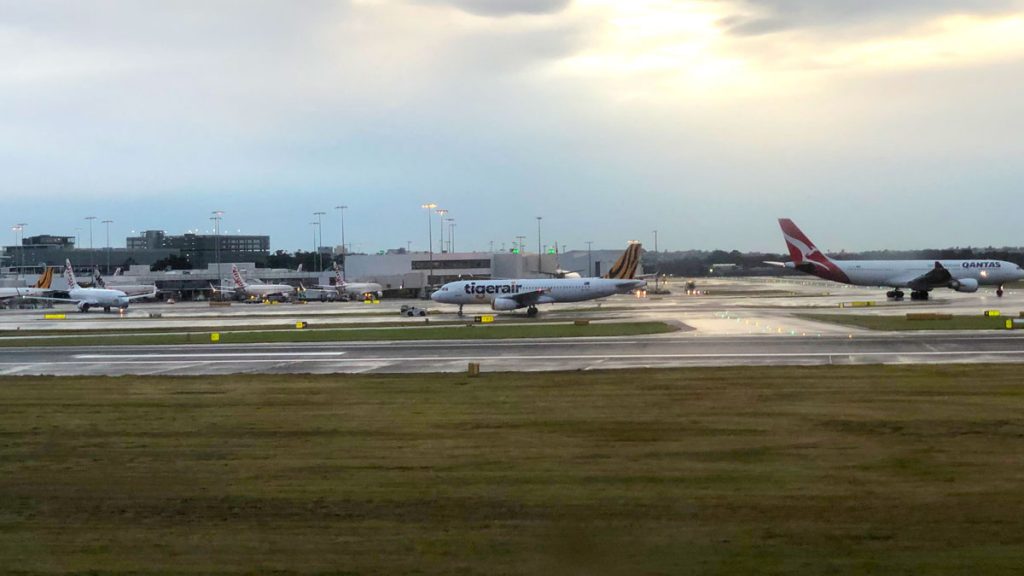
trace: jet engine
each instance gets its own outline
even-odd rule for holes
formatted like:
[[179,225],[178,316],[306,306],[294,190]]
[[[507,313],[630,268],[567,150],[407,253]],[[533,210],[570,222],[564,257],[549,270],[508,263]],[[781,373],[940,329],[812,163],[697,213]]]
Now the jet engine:
[[516,300],[509,298],[495,298],[492,302],[492,310],[502,311],[513,310],[517,309],[519,305]]
[[950,282],[949,287],[954,290],[959,292],[972,293],[977,291],[979,287],[979,283],[976,279],[968,278],[962,279],[955,279]]

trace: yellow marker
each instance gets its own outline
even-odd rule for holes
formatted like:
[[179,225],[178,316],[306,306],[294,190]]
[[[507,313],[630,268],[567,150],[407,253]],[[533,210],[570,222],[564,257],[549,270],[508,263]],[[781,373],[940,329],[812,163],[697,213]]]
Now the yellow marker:
[[66,319],[66,314],[62,313],[49,313],[44,315],[44,319],[49,320],[61,320]]
[[1000,316],[1000,311],[998,310],[987,310],[984,312],[984,316],[989,317],[996,317]]
[[380,304],[380,300],[374,299],[376,300],[372,300],[372,304]]
[[308,323],[305,321],[300,321],[296,322],[295,327],[298,329],[303,329],[307,327]]
[[481,316],[481,322],[484,323],[493,323],[494,321],[494,316],[492,315],[485,315]]
[[211,333],[210,338],[211,342],[219,342],[220,340],[220,334],[218,333]]

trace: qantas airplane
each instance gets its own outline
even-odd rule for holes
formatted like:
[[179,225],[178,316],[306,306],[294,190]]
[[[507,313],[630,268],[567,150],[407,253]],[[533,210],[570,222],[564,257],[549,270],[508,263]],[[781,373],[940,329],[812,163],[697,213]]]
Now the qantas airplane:
[[911,288],[911,300],[928,300],[930,291],[936,288],[949,288],[959,292],[976,292],[981,285],[997,285],[996,295],[1002,298],[1003,284],[1024,278],[1024,270],[1016,264],[1004,261],[980,259],[974,260],[863,260],[837,261],[826,257],[791,220],[783,218],[778,220],[792,260],[784,263],[772,262],[768,264],[792,268],[827,280],[859,286],[883,286],[892,287],[886,296],[901,301],[905,295],[900,288]]
[[531,317],[538,315],[538,305],[566,302],[578,302],[620,294],[626,294],[646,286],[646,281],[634,278],[640,258],[640,243],[632,243],[610,270],[608,276],[601,278],[564,278],[455,281],[444,285],[431,295],[432,300],[442,303],[459,305],[459,316],[465,304],[489,304],[493,310],[505,311],[527,308],[527,315]]

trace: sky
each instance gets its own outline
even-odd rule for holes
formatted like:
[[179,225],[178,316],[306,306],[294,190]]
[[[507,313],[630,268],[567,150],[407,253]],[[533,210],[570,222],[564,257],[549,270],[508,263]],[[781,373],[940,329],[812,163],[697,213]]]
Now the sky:
[[311,249],[315,212],[322,211],[324,245],[339,244],[339,205],[345,205],[345,237],[357,252],[402,247],[424,250],[431,227],[436,248],[441,218],[420,207],[434,202],[454,218],[456,250],[510,247],[519,234],[535,250],[539,215],[543,244],[613,248],[635,239],[652,249],[655,229],[661,250],[712,249],[783,251],[776,217],[792,217],[821,248],[829,250],[1024,245],[1015,217],[1024,210],[1024,97],[1024,0],[349,0],[123,0],[0,0],[0,204],[6,244],[14,242],[13,224],[26,222],[25,234],[75,234],[88,247],[88,216],[94,216],[94,246],[105,246],[105,218],[115,247],[134,230],[211,231],[211,211],[224,210],[222,230],[271,235],[272,249]]

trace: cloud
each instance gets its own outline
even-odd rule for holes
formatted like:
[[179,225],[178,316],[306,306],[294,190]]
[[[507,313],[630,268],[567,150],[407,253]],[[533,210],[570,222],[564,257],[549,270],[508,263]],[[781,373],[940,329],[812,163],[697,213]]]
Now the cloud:
[[496,17],[525,14],[549,14],[561,12],[568,7],[572,0],[424,0],[431,4],[438,4],[449,5],[465,12],[481,16]]
[[871,33],[896,30],[948,15],[971,15],[990,16],[1024,9],[1024,2],[1017,0],[909,0],[903,1],[881,0],[747,0],[735,6],[735,13],[723,19],[722,23],[732,34],[741,36],[758,35],[789,30],[827,29],[858,28]]

